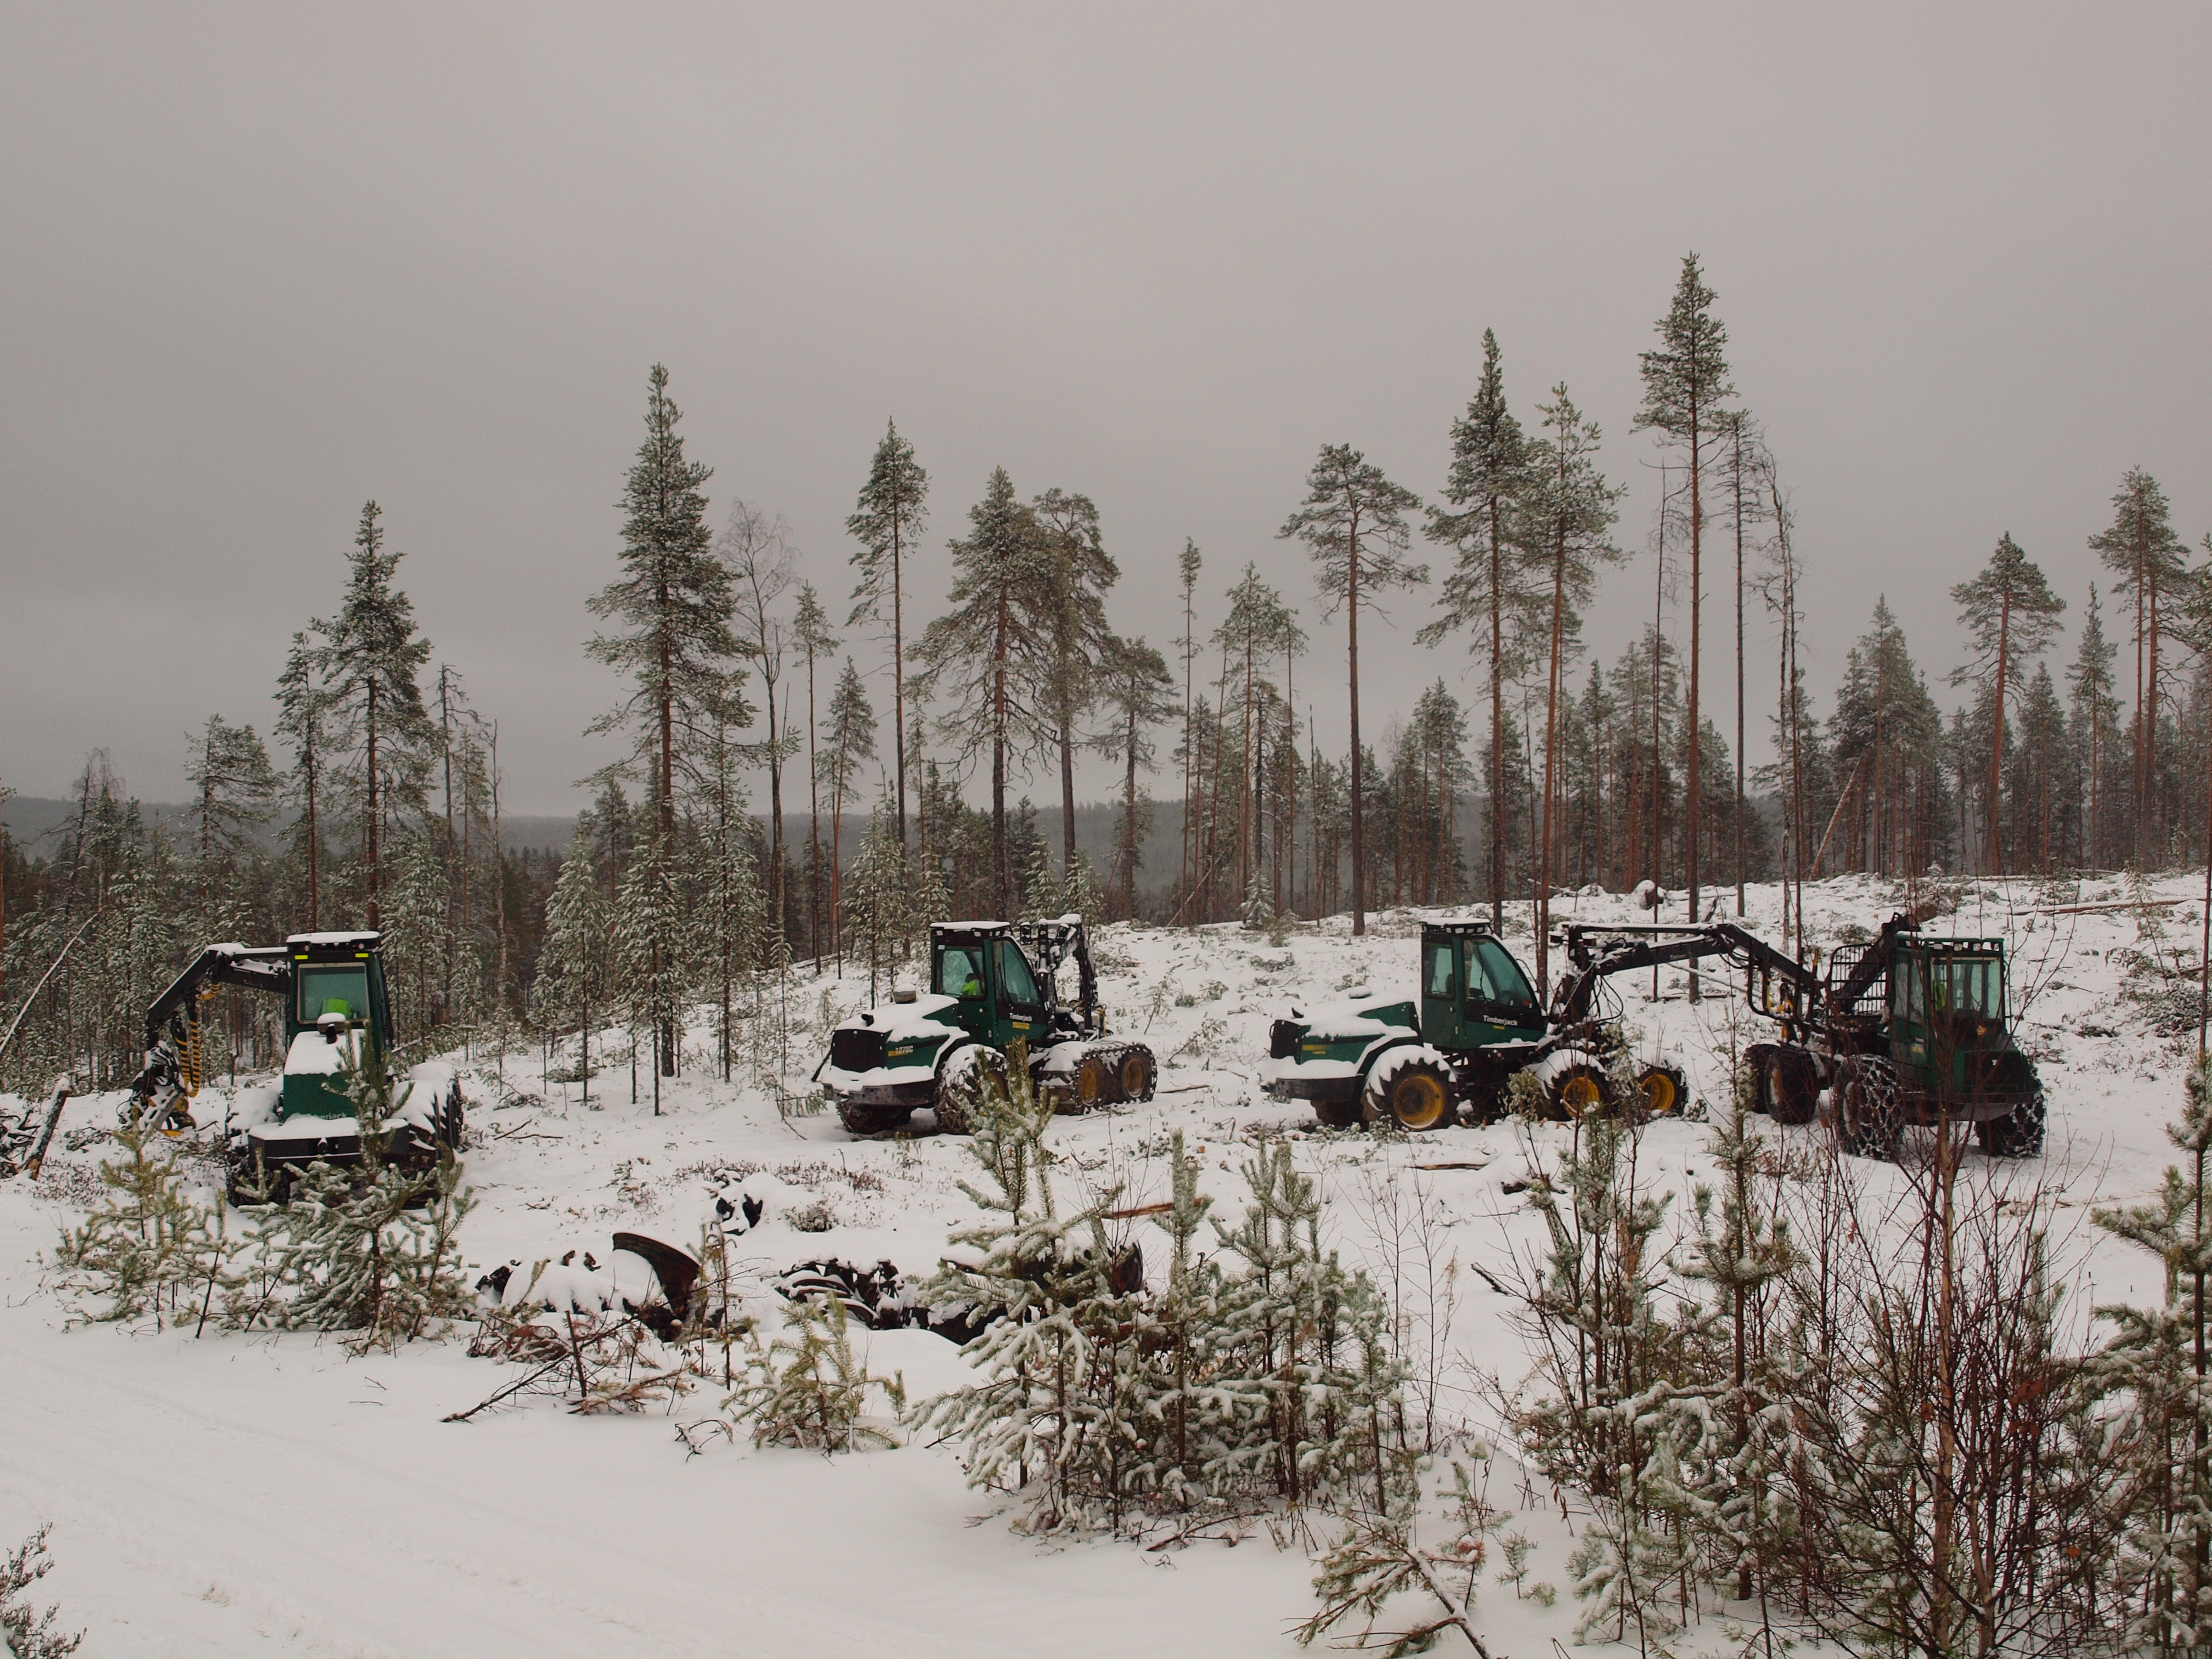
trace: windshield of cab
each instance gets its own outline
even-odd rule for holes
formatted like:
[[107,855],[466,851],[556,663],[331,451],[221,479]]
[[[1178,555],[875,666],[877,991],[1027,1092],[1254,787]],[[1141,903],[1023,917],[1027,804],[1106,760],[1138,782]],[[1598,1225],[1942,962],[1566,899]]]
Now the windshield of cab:
[[939,959],[936,991],[940,994],[970,1000],[980,999],[983,994],[982,954],[980,947],[945,947]]
[[350,1024],[364,1024],[369,1017],[368,976],[366,964],[321,964],[295,963],[295,980],[299,1022],[312,1026],[326,1012],[343,1013]]
[[1494,939],[1484,938],[1471,942],[1469,994],[1472,999],[1514,1006],[1534,1006],[1535,998],[1530,985],[1510,952]]

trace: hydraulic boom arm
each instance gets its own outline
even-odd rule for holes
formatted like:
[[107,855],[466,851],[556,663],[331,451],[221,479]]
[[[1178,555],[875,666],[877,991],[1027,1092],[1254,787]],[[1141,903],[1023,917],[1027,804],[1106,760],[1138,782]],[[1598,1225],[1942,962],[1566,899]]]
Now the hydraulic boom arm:
[[197,1093],[199,1084],[198,1028],[199,1004],[224,985],[287,995],[293,981],[288,946],[256,947],[226,942],[208,946],[149,1006],[145,1025],[145,1065],[131,1086],[133,1113],[160,1123],[173,1111],[179,1098]]
[[1561,979],[1554,994],[1551,1019],[1555,1026],[1572,1025],[1588,1018],[1599,982],[1613,975],[1644,968],[1718,957],[1735,966],[1758,969],[1785,989],[1791,1018],[1817,1002],[1820,983],[1813,970],[1734,923],[1721,921],[1696,926],[1569,926],[1564,941],[1572,970]]

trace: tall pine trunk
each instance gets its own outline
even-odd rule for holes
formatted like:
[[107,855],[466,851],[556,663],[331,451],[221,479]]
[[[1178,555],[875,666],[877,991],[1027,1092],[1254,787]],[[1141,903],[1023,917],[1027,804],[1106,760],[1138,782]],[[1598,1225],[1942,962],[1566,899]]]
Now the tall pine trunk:
[[1364,821],[1362,799],[1363,770],[1359,725],[1357,623],[1358,599],[1358,529],[1356,512],[1347,526],[1347,597],[1350,746],[1350,823],[1352,878],[1353,935],[1358,936],[1365,933],[1365,880]]

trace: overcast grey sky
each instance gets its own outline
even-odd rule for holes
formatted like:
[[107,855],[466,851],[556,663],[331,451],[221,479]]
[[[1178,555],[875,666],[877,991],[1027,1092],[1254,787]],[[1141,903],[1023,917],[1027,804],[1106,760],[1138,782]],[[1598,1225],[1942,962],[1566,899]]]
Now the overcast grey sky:
[[[336,603],[361,503],[378,499],[424,630],[501,730],[513,810],[568,811],[610,746],[580,732],[617,693],[580,649],[618,545],[616,495],[641,435],[647,367],[665,361],[719,520],[733,495],[788,515],[810,575],[838,602],[850,589],[842,521],[889,415],[933,476],[921,611],[991,468],[1092,495],[1125,576],[1110,605],[1117,627],[1167,644],[1175,554],[1194,537],[1214,600],[1249,557],[1304,611],[1322,741],[1342,746],[1341,625],[1321,623],[1304,556],[1274,538],[1321,444],[1350,441],[1425,497],[1443,483],[1449,424],[1474,390],[1484,327],[1496,328],[1520,412],[1559,379],[1605,428],[1604,465],[1634,486],[1619,534],[1638,557],[1601,605],[1590,639],[1609,659],[1649,603],[1654,443],[1632,433],[1638,364],[1689,249],[1705,260],[1746,403],[1767,426],[1799,510],[1814,684],[1824,709],[1846,645],[1886,589],[1932,678],[1955,659],[1948,592],[2008,529],[2079,610],[2110,494],[2131,464],[2160,477],[2192,544],[2212,525],[2206,7],[1637,6],[39,7],[1,14],[0,778],[28,793],[57,793],[95,744],[148,799],[179,795],[185,732],[214,711],[264,729],[288,636]],[[1473,660],[1411,647],[1418,595],[1365,653],[1369,731],[1439,673],[1471,695]]]

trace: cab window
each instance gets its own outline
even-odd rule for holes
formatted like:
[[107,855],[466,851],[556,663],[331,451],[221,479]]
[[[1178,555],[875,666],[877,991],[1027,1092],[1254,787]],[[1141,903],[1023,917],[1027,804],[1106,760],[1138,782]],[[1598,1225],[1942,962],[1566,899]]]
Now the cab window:
[[1471,966],[1469,992],[1471,998],[1505,1006],[1534,1007],[1536,999],[1524,975],[1509,951],[1495,939],[1486,938],[1473,941],[1470,950]]
[[1893,1010],[1895,1018],[1913,1022],[1924,1022],[1924,976],[1929,973],[1929,963],[1923,958],[1900,957],[1893,970]]
[[975,948],[948,947],[942,951],[939,963],[937,992],[940,994],[976,1000],[983,995],[981,950]]
[[1002,940],[996,944],[1003,996],[1008,1002],[1036,1005],[1042,1002],[1037,986],[1029,965],[1019,949],[1010,940]]
[[300,1024],[312,1025],[327,1012],[343,1013],[350,1024],[364,1024],[369,1017],[368,975],[366,964],[295,964]]
[[1453,993],[1453,952],[1449,943],[1433,943],[1426,947],[1427,965],[1425,978],[1425,995],[1432,998],[1449,998]]
[[2002,1011],[2002,977],[1997,962],[1993,957],[1956,959],[1951,965],[1954,1008],[1960,1012],[1990,1018],[2001,1017]]

